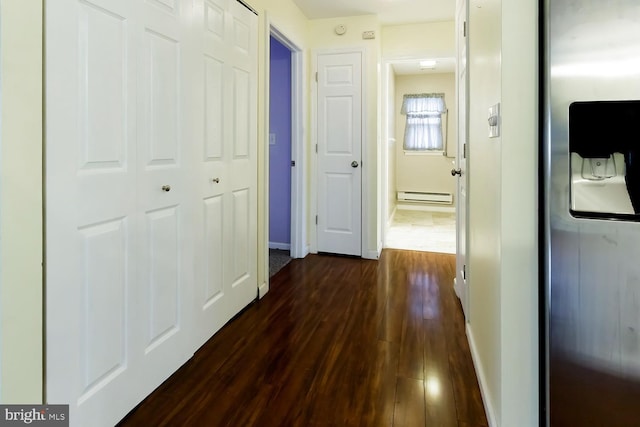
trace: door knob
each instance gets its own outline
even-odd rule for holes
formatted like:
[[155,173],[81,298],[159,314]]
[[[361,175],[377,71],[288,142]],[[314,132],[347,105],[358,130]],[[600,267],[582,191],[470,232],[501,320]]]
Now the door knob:
[[452,169],[451,171],[451,175],[454,176],[458,175],[459,176],[463,175],[462,174],[462,173],[461,169]]
[[163,185],[162,188],[163,191],[168,192],[172,189],[171,188],[170,185]]
[[354,161],[351,162],[351,167],[356,168],[359,166],[358,162],[354,160]]
[[217,183],[221,182],[220,181],[220,179],[218,178],[214,178],[213,177],[212,182]]

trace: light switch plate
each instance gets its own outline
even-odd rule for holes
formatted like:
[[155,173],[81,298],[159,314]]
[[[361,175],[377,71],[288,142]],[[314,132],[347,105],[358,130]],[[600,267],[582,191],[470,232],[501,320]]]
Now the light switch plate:
[[276,143],[276,134],[274,133],[270,133],[269,136],[269,144],[271,145],[275,145]]
[[489,138],[494,138],[500,136],[501,119],[500,112],[500,103],[497,103],[489,108],[488,120],[489,132]]

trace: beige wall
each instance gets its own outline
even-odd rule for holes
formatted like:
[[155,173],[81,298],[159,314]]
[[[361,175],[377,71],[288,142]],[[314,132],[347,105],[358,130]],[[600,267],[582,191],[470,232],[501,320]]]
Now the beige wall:
[[[472,0],[470,6],[470,81],[469,234],[470,244],[468,250],[470,302],[468,333],[475,356],[476,368],[481,381],[487,406],[494,426],[538,426],[538,367],[537,288],[538,284],[537,259],[537,52],[537,2],[533,0]],[[487,108],[501,101],[502,117],[502,135],[498,138],[487,138]]]
[[[363,139],[363,151],[366,156],[363,160],[363,193],[368,199],[368,204],[363,206],[363,233],[365,234],[366,246],[362,248],[363,257],[372,258],[377,258],[378,247],[381,246],[378,223],[380,208],[380,203],[378,199],[379,173],[379,155],[381,135],[379,115],[380,83],[379,85],[380,63],[380,27],[377,17],[373,15],[359,16],[331,19],[309,20],[309,47],[313,50],[311,54],[315,55],[318,51],[334,49],[365,48],[365,57],[363,67],[364,88],[363,95],[363,104],[365,115]],[[339,36],[335,34],[334,29],[339,24],[343,24],[348,28],[346,34]],[[373,40],[362,40],[363,31],[375,31],[377,37]],[[312,234],[312,241],[316,237]],[[315,114],[313,109],[310,114]]]
[[0,403],[39,403],[42,399],[43,376],[42,367],[42,285],[42,85],[42,0],[1,0],[0,5],[0,77],[1,81],[0,188]]
[[[457,139],[456,125],[457,121],[455,85],[455,73],[444,73],[442,74],[403,75],[397,75],[395,84],[396,134],[396,179],[398,191],[448,192],[452,194],[456,193],[456,180],[452,177],[450,172],[453,167],[456,153]],[[405,154],[403,147],[404,135],[406,124],[406,116],[400,113],[404,95],[417,93],[444,93],[446,105],[448,109],[448,118],[443,114],[443,127],[446,145],[446,156],[426,154],[425,155]]]
[[447,21],[443,22],[435,22],[390,26],[386,26],[382,28],[382,52],[385,59],[394,58],[409,58],[426,57],[430,58],[451,57],[456,57],[455,38],[455,26],[454,21]]
[[502,143],[502,170],[501,191],[502,195],[501,222],[501,285],[502,398],[502,426],[518,425],[524,427],[538,426],[538,378],[539,374],[538,339],[538,159],[538,64],[537,60],[538,44],[538,2],[534,0],[503,0],[502,5],[502,104],[503,112]]
[[468,161],[469,185],[469,215],[468,282],[470,295],[469,306],[469,335],[477,353],[476,370],[482,381],[490,417],[497,423],[501,412],[501,320],[500,314],[501,264],[500,238],[501,219],[501,158],[502,138],[488,139],[487,108],[501,100],[501,66],[500,59],[501,37],[501,17],[500,0],[489,0],[482,3],[482,8],[475,7],[475,1],[470,5],[469,90],[469,157]]

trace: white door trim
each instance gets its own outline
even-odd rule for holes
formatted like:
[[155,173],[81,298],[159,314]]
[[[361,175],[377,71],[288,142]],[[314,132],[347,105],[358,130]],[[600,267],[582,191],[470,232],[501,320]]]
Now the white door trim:
[[[317,71],[318,56],[324,54],[360,53],[362,58],[362,70],[361,83],[362,87],[361,108],[361,133],[362,137],[361,152],[362,181],[361,212],[361,257],[371,259],[377,259],[379,254],[378,249],[370,250],[369,245],[369,225],[371,218],[368,211],[370,197],[369,192],[369,177],[371,166],[375,171],[375,164],[371,165],[368,159],[368,145],[370,141],[368,110],[367,86],[368,82],[367,75],[368,66],[367,51],[366,47],[355,47],[353,48],[329,49],[312,49],[311,54],[311,83],[312,87],[311,94],[310,119],[311,151],[312,149],[310,176],[312,177],[310,188],[310,199],[311,214],[310,219],[314,228],[314,232],[310,233],[310,252],[316,254],[318,250],[317,239],[317,229],[315,225],[315,219],[318,212],[318,189],[316,177],[318,172],[318,165],[316,148],[318,143],[317,136],[318,129],[317,116],[318,86],[314,76]],[[373,215],[374,221],[377,215]]]
[[290,249],[292,258],[303,258],[310,252],[307,243],[307,220],[305,208],[307,203],[307,196],[305,189],[307,170],[304,120],[306,116],[306,106],[304,95],[306,84],[306,74],[304,64],[304,53],[300,44],[284,32],[280,28],[271,18],[270,14],[266,11],[265,16],[266,23],[264,36],[265,50],[264,122],[265,126],[264,152],[263,177],[265,188],[263,212],[264,212],[264,247],[260,249],[264,252],[264,276],[267,282],[259,287],[259,298],[263,297],[269,290],[269,265],[268,261],[269,223],[269,134],[268,130],[270,110],[269,106],[270,98],[270,37],[272,36],[289,49],[292,53],[292,115],[291,120],[292,126],[291,155],[296,165],[292,170],[291,191],[291,245]]
[[386,239],[389,226],[390,207],[388,202],[389,188],[389,164],[388,147],[390,138],[395,138],[395,129],[390,129],[389,112],[389,98],[396,94],[390,94],[388,82],[390,71],[392,67],[392,61],[383,59],[381,70],[381,108],[382,130],[381,141],[380,160],[382,167],[381,185],[379,191],[378,197],[381,202],[381,213],[380,230],[378,231],[383,248],[386,244]]

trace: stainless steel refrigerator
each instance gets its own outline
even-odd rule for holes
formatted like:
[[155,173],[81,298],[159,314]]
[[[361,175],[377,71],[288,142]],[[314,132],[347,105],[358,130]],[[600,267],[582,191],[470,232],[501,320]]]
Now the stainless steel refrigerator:
[[542,182],[544,210],[543,245],[545,265],[543,302],[546,336],[542,343],[545,366],[543,384],[546,422],[552,426],[640,426],[640,0],[545,0],[542,9],[543,83]]

